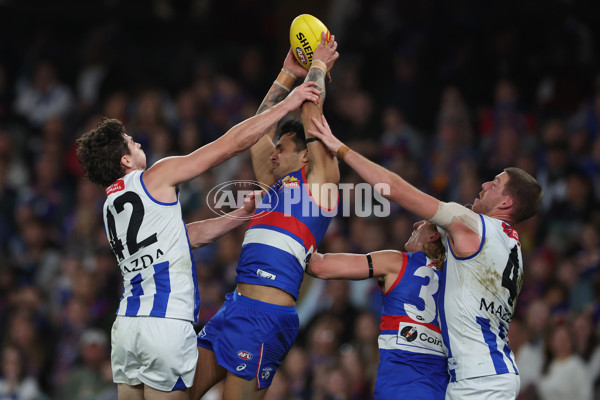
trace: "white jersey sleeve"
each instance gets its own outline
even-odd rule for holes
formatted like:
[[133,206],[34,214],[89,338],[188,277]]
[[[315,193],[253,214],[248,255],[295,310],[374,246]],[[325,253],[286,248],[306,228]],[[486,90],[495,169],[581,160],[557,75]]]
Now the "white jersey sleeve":
[[443,273],[440,310],[440,319],[443,340],[448,354],[448,365],[452,381],[484,376],[518,372],[514,356],[508,345],[507,333],[515,308],[517,297],[521,289],[523,273],[521,250],[517,232],[508,224],[500,220],[481,215],[481,246],[475,254],[466,258],[457,257],[453,252],[446,237],[447,251],[447,262]]
[[117,258],[124,282],[123,295],[116,315],[131,316],[149,316],[182,319],[196,322],[200,301],[194,263],[181,210],[179,200],[172,203],[163,203],[156,200],[149,194],[142,180],[143,171],[133,171],[106,189],[107,197],[103,212],[105,228],[112,250]]

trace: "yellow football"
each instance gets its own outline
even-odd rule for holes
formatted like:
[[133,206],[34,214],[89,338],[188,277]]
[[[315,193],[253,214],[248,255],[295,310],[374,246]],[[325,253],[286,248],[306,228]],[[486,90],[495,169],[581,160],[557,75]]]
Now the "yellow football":
[[317,18],[308,14],[303,14],[296,17],[292,22],[290,28],[290,42],[292,51],[296,59],[304,68],[308,70],[312,63],[312,57],[314,52],[321,42],[321,32],[326,31],[326,42],[327,44],[332,36],[326,26]]

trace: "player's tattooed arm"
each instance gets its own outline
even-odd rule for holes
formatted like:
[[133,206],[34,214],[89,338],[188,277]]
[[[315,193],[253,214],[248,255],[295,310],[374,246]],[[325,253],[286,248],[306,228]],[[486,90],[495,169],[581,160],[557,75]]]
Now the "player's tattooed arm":
[[[267,131],[267,133],[250,149],[253,168],[257,180],[266,185],[270,186],[275,182],[269,157],[273,153],[275,146],[273,142],[276,132],[276,124]],[[261,103],[257,111],[257,115],[265,112],[284,100],[290,92],[296,81],[296,75],[290,72],[287,68],[292,68],[290,63],[294,61],[290,48],[283,65],[284,67],[280,72]]]
[[[309,131],[315,129],[313,118],[319,119],[322,117],[324,101],[326,96],[326,82],[328,73],[339,55],[337,51],[337,43],[332,35],[330,42],[319,46],[313,56],[312,64],[308,72],[305,82],[314,82],[320,94],[319,102],[310,104],[306,101],[302,106],[301,111],[306,137],[310,141],[307,145],[309,149],[308,155],[309,159],[309,166],[307,170],[307,179],[309,184],[335,184],[339,183],[340,176],[338,163],[336,159],[320,141],[311,140],[312,136]],[[334,191],[325,196],[321,197],[320,193],[313,192],[314,199],[321,207],[334,208],[338,201],[338,192]],[[322,43],[326,42],[324,34],[322,32]]]
[[261,113],[279,103],[285,99],[289,92],[283,88],[273,84],[269,91],[263,100],[257,111],[256,115],[261,114]]
[[325,84],[326,72],[319,68],[311,68],[308,73],[306,81],[312,81],[317,83],[317,88],[320,93],[320,102],[324,102],[326,95]]

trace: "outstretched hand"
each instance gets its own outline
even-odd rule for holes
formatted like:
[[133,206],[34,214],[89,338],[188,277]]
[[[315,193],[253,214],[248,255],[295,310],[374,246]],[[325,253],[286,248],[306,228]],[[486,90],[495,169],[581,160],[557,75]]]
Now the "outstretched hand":
[[283,63],[283,68],[288,70],[290,72],[295,75],[297,79],[301,79],[304,80],[307,75],[308,71],[297,61],[292,52],[292,49],[290,48]]
[[295,88],[286,98],[282,103],[290,107],[290,111],[296,110],[301,106],[304,101],[310,101],[316,104],[318,104],[320,97],[320,93],[317,88],[317,83],[313,81],[308,81],[310,82],[305,82]]
[[337,52],[338,43],[335,40],[335,35],[331,35],[330,41],[326,44],[326,33],[321,31],[321,40],[320,44],[315,51],[313,55],[313,60],[317,59],[325,63],[327,67],[327,81],[331,83],[331,70],[335,62],[339,57],[339,52]]
[[244,204],[242,207],[244,210],[248,215],[252,215],[255,211],[258,204],[261,200],[262,196],[264,192],[261,190],[255,190],[245,196],[244,200]]
[[334,136],[328,124],[324,115],[321,115],[320,122],[317,118],[313,117],[312,120],[314,124],[317,129],[316,131],[311,129],[308,130],[308,133],[320,139],[324,145],[328,148],[330,152],[334,155],[336,154],[338,149],[344,145],[339,139]]

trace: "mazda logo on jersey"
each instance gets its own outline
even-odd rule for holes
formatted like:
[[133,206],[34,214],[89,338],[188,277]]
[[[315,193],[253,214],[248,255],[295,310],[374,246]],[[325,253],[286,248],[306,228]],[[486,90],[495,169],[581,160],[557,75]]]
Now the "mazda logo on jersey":
[[239,358],[246,360],[250,360],[253,358],[252,354],[246,351],[240,350],[237,354]]
[[410,326],[405,326],[400,333],[400,336],[404,338],[406,341],[410,342],[414,341],[417,337],[418,332],[417,331],[416,327]]

